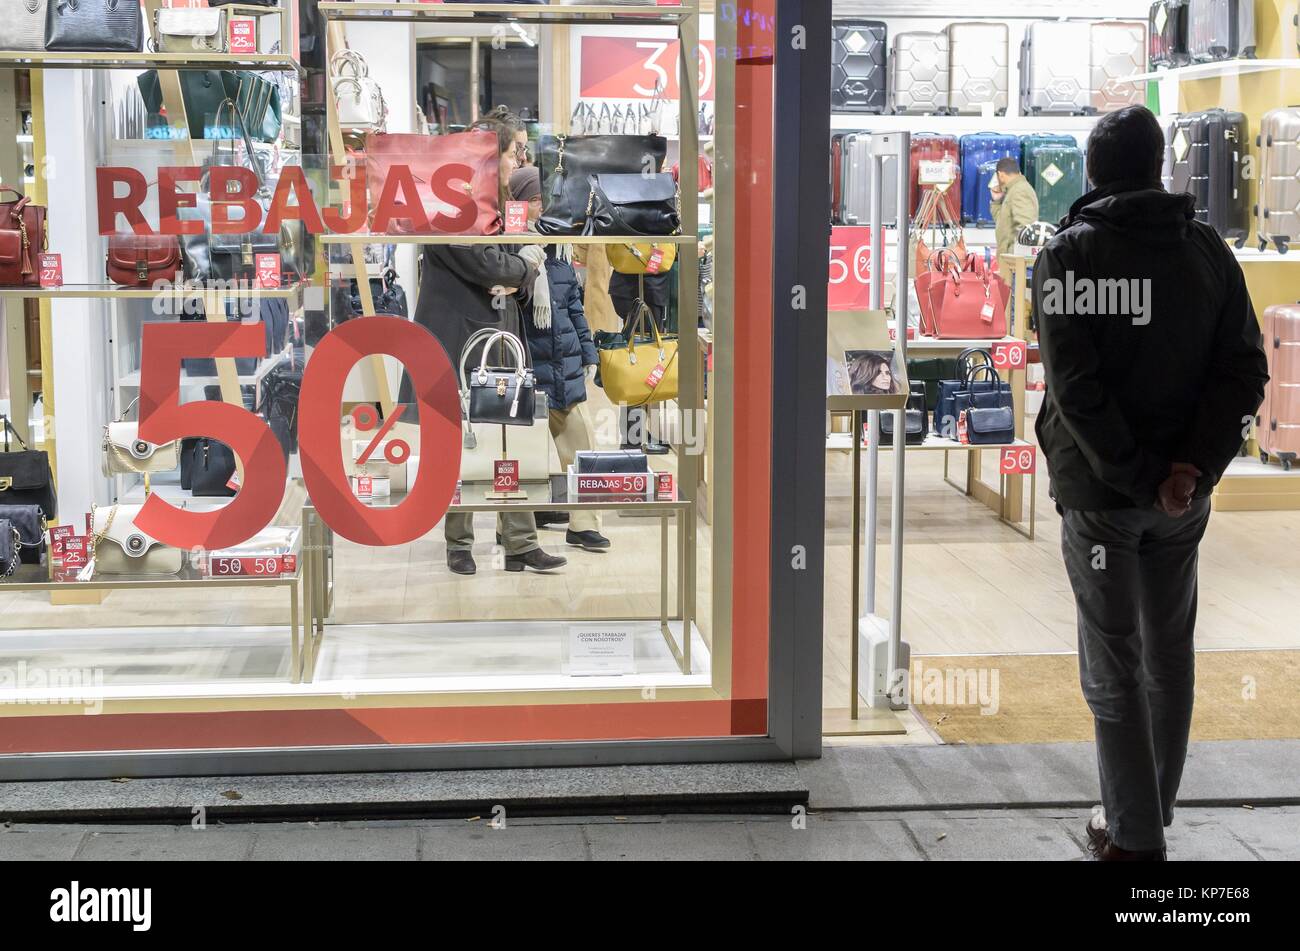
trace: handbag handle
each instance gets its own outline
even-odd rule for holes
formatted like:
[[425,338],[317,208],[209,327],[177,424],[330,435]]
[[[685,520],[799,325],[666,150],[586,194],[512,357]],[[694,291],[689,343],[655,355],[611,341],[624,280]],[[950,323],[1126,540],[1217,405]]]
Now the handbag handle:
[[13,426],[8,416],[2,416],[5,441],[5,453],[11,452],[9,439],[10,433],[16,439],[22,447],[25,452],[28,448],[21,436]]
[[971,370],[978,365],[971,362],[972,357],[981,355],[984,364],[992,365],[992,354],[985,349],[975,347],[964,350],[957,356],[957,373],[965,380],[970,374]]
[[[227,97],[219,104],[215,117],[219,128],[220,119],[228,103],[234,116],[244,142],[250,168],[254,173],[257,179],[260,191],[265,191],[267,186],[261,163],[257,160],[252,141],[243,118],[234,100]],[[234,144],[232,139],[232,156],[233,154]],[[237,163],[237,154],[235,158]]]
[[352,70],[351,78],[365,78],[369,76],[368,64],[362,55],[355,50],[345,49],[335,53],[330,62],[330,73],[334,76],[346,76],[342,70],[344,66],[351,66]]
[[657,322],[654,318],[653,313],[643,299],[637,298],[633,305],[634,310],[626,322],[624,328],[624,333],[627,339],[627,349],[635,364],[635,357],[634,352],[638,329],[643,329],[646,322],[650,325],[654,341],[662,364],[666,355],[666,349]]
[[995,367],[990,364],[983,364],[973,367],[968,371],[964,379],[964,383],[971,384],[978,382],[976,378],[979,374],[991,375],[993,379],[984,382],[991,382],[997,386],[1001,386],[1002,382],[1000,375]]
[[487,341],[483,345],[483,354],[479,369],[480,379],[485,379],[487,360],[492,346],[497,342],[497,338],[503,338],[503,343],[512,350],[516,358],[517,375],[522,378],[526,371],[526,363],[520,342],[513,334],[485,327],[470,336],[462,348],[460,364],[462,391],[467,393],[469,389],[468,362],[474,350],[478,346],[480,341]]

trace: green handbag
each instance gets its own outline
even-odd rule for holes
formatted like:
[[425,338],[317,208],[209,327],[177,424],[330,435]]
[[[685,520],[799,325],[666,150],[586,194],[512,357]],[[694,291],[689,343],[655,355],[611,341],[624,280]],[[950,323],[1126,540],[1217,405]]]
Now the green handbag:
[[[221,105],[227,100],[233,100],[252,140],[272,143],[279,138],[282,124],[281,100],[278,86],[257,73],[248,71],[206,70],[207,71],[181,71],[181,88],[187,115],[190,138],[236,138],[235,130],[213,128]],[[163,108],[163,98],[157,71],[151,70],[139,76],[137,83],[147,110],[151,116],[159,115]]]
[[925,388],[926,407],[927,412],[933,412],[938,402],[938,384],[940,380],[954,379],[957,375],[957,360],[949,358],[908,358],[907,363],[907,373],[910,381],[923,383]]

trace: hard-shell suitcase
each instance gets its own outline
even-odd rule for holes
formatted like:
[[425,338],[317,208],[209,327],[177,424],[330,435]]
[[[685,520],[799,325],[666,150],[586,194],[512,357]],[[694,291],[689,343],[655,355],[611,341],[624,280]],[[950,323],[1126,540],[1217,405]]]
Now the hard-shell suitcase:
[[1248,235],[1250,209],[1247,183],[1243,177],[1243,161],[1247,153],[1247,120],[1243,113],[1213,109],[1183,114],[1176,119],[1171,148],[1173,161],[1171,191],[1175,193],[1190,193],[1195,197],[1196,218],[1209,224],[1224,238],[1234,240],[1240,248]]
[[1085,193],[1084,153],[1077,147],[1063,146],[1042,146],[1034,150],[1032,157],[1033,175],[1029,177],[1037,195],[1039,203],[1039,220],[1056,224],[1068,214],[1071,206]]
[[832,109],[841,112],[881,114],[886,106],[886,88],[887,28],[884,22],[876,20],[837,19],[833,23],[832,70]]
[[890,56],[888,99],[890,114],[944,114],[947,109],[949,82],[948,67],[949,55],[947,33],[903,32],[895,35]]
[[1132,105],[1145,105],[1145,84],[1124,81],[1129,77],[1146,72],[1147,48],[1147,23],[1133,21],[1098,21],[1091,24],[1091,104],[1096,112],[1110,112]]
[[[841,198],[837,222],[843,225],[870,226],[870,195],[874,164],[871,160],[871,133],[846,133],[841,140]],[[897,222],[897,208],[898,170],[896,162],[886,162],[882,194],[882,218],[885,226],[894,226]]]
[[959,139],[962,177],[962,220],[966,223],[975,223],[982,227],[991,226],[990,196],[988,190],[988,178],[981,180],[980,167],[1004,157],[1019,158],[1020,146],[1017,136],[986,132],[964,135]]
[[1172,145],[1175,132],[1177,127],[1176,122],[1178,115],[1173,115],[1167,122],[1163,123],[1163,128],[1165,144],[1165,154],[1162,166],[1161,180],[1163,188],[1167,191],[1172,192],[1173,174],[1173,154]]
[[1149,35],[1149,59],[1151,67],[1163,66],[1176,67],[1190,63],[1188,47],[1188,0],[1157,0],[1150,8],[1148,25]]
[[1256,38],[1254,0],[1189,0],[1187,11],[1187,51],[1193,61],[1204,62],[1234,58],[1255,58]]
[[1265,389],[1265,397],[1257,418],[1257,436],[1261,460],[1267,463],[1272,459],[1279,461],[1285,470],[1290,470],[1300,452],[1300,305],[1277,305],[1266,308],[1263,321],[1263,334],[1270,378]]
[[976,181],[975,196],[976,203],[973,217],[971,221],[976,227],[989,228],[994,227],[996,223],[991,209],[992,197],[989,189],[997,169],[998,161],[990,161],[980,164],[977,168],[974,177]]
[[833,224],[842,224],[843,204],[843,191],[842,187],[843,171],[843,140],[845,136],[842,132],[831,135],[831,160],[830,165],[831,199],[832,203],[831,218]]
[[1022,172],[1029,180],[1032,186],[1035,181],[1036,165],[1034,159],[1036,151],[1041,148],[1051,146],[1061,146],[1076,147],[1080,144],[1073,135],[1052,133],[1023,135],[1020,138],[1020,163]]
[[1291,242],[1300,241],[1300,107],[1272,109],[1263,116],[1257,143],[1259,154],[1259,201],[1255,208],[1256,229],[1262,251],[1271,242],[1284,254]]
[[950,24],[947,29],[949,52],[949,78],[948,110],[950,114],[982,114],[985,104],[991,103],[995,113],[1002,115],[1007,111],[1009,79],[1009,29],[1006,23],[984,22],[961,22]]
[[923,133],[911,136],[910,179],[912,200],[911,213],[915,217],[926,189],[935,186],[921,182],[921,162],[947,162],[951,164],[953,175],[952,183],[945,191],[945,203],[954,221],[961,221],[962,177],[959,140],[953,136]]
[[1028,28],[1022,50],[1023,97],[1020,110],[1026,115],[1083,115],[1092,113],[1091,95],[1090,24],[1082,21],[1033,21]]

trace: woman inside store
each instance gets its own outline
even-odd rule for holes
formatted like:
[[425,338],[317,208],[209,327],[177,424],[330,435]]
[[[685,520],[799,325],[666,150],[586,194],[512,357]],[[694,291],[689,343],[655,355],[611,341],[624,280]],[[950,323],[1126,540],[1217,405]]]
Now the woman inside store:
[[[594,378],[599,359],[585,316],[582,291],[573,263],[573,245],[561,244],[547,246],[544,268],[538,276],[529,300],[522,306],[538,391],[544,391],[548,400],[550,429],[563,467],[573,466],[576,452],[595,449],[594,433],[586,408],[588,381]],[[528,223],[531,231],[541,215],[543,203],[539,168],[528,165],[515,171],[509,179],[513,200],[528,202]],[[572,514],[566,534],[566,543],[592,552],[609,549],[610,541],[600,533],[601,524],[598,512]],[[538,524],[549,522],[548,513],[538,513]]]
[[[529,297],[546,262],[545,252],[538,246],[513,248],[503,245],[439,245],[424,246],[420,292],[414,320],[431,331],[442,343],[454,365],[459,366],[465,344],[474,333],[485,328],[512,333],[522,342],[526,339],[520,311],[520,297]],[[498,535],[506,553],[506,571],[552,571],[565,565],[567,560],[541,550],[535,519],[531,512],[503,512],[498,515]],[[492,131],[498,136],[500,155],[501,208],[505,207],[509,177],[519,166],[518,135],[524,124],[506,109],[497,108],[470,127]],[[448,569],[459,575],[475,575],[473,514],[449,513],[444,521]],[[490,356],[489,363],[500,366],[508,365],[505,347]],[[469,366],[480,363],[482,350],[466,355]]]

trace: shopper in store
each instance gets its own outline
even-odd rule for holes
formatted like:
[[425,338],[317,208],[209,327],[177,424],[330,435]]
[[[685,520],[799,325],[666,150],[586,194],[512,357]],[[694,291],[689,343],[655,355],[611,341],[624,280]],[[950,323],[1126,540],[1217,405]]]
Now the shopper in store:
[[995,235],[999,257],[1013,254],[1016,237],[1024,227],[1038,220],[1040,209],[1036,191],[1023,174],[1015,158],[1005,157],[998,161],[994,176],[990,182],[991,208],[995,223]]
[[[465,343],[477,330],[489,328],[507,331],[522,340],[526,339],[520,312],[520,297],[528,298],[545,263],[545,254],[539,246],[511,248],[505,245],[425,245],[420,292],[414,319],[440,339],[454,365],[458,366]],[[550,571],[566,565],[567,559],[544,552],[539,545],[536,523],[530,512],[504,512],[498,515],[498,533],[505,550],[507,571]],[[524,125],[508,112],[496,109],[471,127],[496,132],[500,149],[501,208],[505,207],[509,177],[518,167],[517,135]],[[444,525],[449,569],[456,574],[471,575],[477,573],[472,551],[475,538],[472,513],[447,514]],[[488,361],[505,366],[505,348]],[[470,365],[478,364],[481,354],[469,354]]]
[[[585,317],[582,292],[573,263],[573,245],[561,244],[547,246],[545,265],[537,277],[531,298],[522,308],[538,390],[547,395],[550,429],[563,467],[574,465],[576,452],[595,449],[593,429],[586,409],[587,383],[594,378],[599,359]],[[510,176],[510,189],[514,201],[527,201],[530,231],[541,216],[543,204],[539,168],[526,165]],[[571,514],[565,542],[592,552],[610,549],[610,541],[600,533],[601,525],[599,512]],[[537,513],[538,524],[562,521],[558,513]]]
[[1086,169],[1096,188],[1073,205],[1060,233],[1042,251],[1035,264],[1032,292],[1048,389],[1036,432],[1049,467],[1052,495],[1062,515],[1062,549],[1077,605],[1081,685],[1094,717],[1103,811],[1088,827],[1089,848],[1099,860],[1161,860],[1186,756],[1193,702],[1198,547],[1210,518],[1210,494],[1242,444],[1246,429],[1262,400],[1267,372],[1261,337],[1242,272],[1232,252],[1213,228],[1196,220],[1192,195],[1170,195],[1161,188],[1163,133],[1153,113],[1137,105],[1102,117],[1089,138]]

